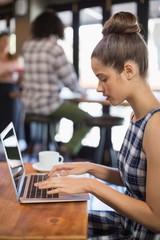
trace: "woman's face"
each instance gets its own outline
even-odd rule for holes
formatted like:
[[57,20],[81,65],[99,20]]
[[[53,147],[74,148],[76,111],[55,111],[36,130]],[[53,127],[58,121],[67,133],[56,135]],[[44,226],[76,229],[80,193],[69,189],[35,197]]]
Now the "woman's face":
[[94,58],[92,58],[91,61],[91,66],[94,73],[97,77],[98,79],[97,92],[101,92],[106,98],[106,101],[109,101],[111,104],[116,106],[117,105],[121,104],[126,98],[126,90],[125,84],[127,84],[125,80],[125,76],[123,73],[123,71],[121,74],[117,72],[111,67],[104,66],[98,59]]

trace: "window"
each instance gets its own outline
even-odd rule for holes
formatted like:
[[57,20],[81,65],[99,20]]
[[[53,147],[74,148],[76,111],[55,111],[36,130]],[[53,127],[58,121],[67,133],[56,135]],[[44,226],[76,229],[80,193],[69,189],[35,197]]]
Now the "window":
[[149,59],[149,82],[153,90],[160,90],[160,37],[159,39],[160,33],[160,0],[158,1],[150,1],[149,10],[148,30],[148,39]]
[[116,12],[123,11],[128,11],[136,15],[137,15],[137,3],[135,2],[127,2],[129,3],[125,3],[113,4],[111,8],[111,15],[115,14]]
[[79,31],[80,40],[79,57],[79,69],[80,85],[85,88],[92,88],[96,86],[97,84],[97,79],[92,71],[91,66],[91,54],[94,48],[100,39],[101,37],[102,25],[100,24],[94,24],[92,25],[88,25],[80,26]]
[[65,33],[64,40],[58,40],[58,42],[63,48],[69,61],[72,63],[73,63],[73,28],[71,27],[72,25],[72,12],[70,11],[62,11],[64,12],[59,12],[58,15],[62,21],[65,25]]
[[94,88],[97,84],[97,79],[93,73],[91,67],[91,54],[94,48],[101,38],[102,36],[102,8],[100,7],[93,7],[89,8],[81,9],[80,13],[80,17],[79,38],[79,73],[80,85],[85,88]]

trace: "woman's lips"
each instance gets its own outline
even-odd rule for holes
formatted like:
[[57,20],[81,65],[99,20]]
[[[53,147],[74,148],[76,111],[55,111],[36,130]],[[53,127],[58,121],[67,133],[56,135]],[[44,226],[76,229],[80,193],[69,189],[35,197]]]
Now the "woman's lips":
[[109,101],[109,97],[107,95],[106,100],[107,101]]

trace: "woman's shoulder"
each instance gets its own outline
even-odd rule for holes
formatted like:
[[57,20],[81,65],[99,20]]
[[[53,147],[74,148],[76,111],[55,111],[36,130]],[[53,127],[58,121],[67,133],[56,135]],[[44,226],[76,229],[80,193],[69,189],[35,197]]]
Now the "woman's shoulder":
[[147,115],[146,117],[147,121],[147,125],[146,129],[149,129],[153,131],[155,130],[158,131],[160,130],[160,107],[159,107],[152,109]]
[[159,119],[160,122],[160,106],[156,106],[158,107],[154,108],[151,110],[146,114],[146,118],[149,120],[150,119]]

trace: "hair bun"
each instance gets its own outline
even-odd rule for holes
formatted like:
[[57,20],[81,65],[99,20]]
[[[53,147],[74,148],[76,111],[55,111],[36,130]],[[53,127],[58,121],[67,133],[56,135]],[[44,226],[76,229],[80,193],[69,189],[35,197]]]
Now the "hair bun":
[[136,16],[129,12],[119,12],[112,16],[104,25],[104,27],[102,33],[104,37],[107,35],[112,33],[117,34],[125,34],[136,33],[140,32],[141,28],[137,21]]

